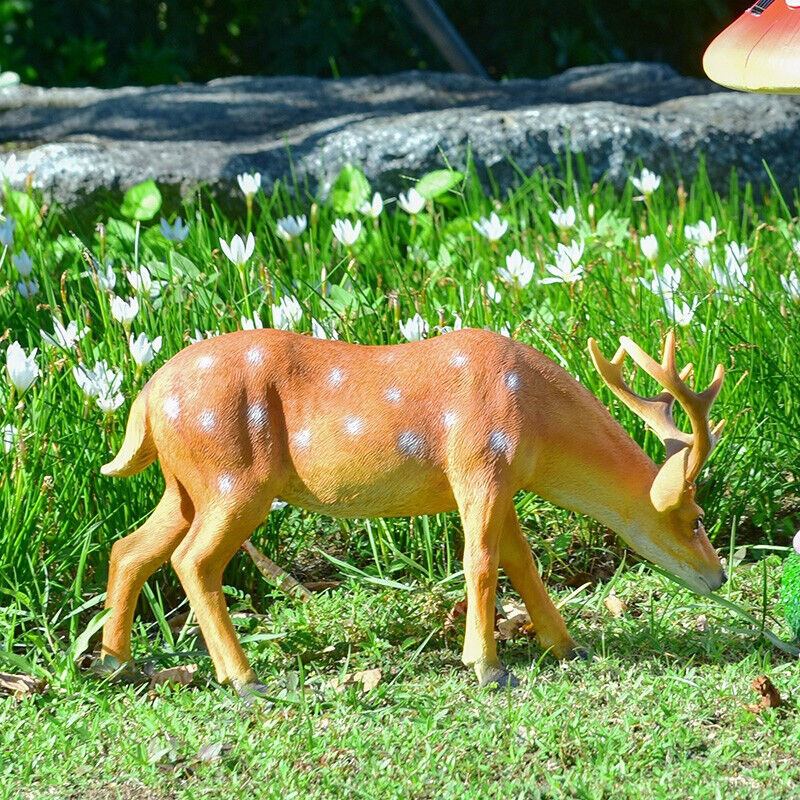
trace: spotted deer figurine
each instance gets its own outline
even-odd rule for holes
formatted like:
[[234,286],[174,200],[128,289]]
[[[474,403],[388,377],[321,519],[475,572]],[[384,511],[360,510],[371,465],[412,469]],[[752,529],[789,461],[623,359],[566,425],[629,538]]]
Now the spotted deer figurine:
[[[131,663],[130,634],[137,596],[149,575],[170,559],[193,608],[220,681],[229,683],[245,695],[261,687],[235,634],[222,592],[222,570],[266,515],[275,497],[317,513],[340,517],[386,517],[431,514],[458,509],[463,525],[465,574],[468,602],[462,660],[474,669],[481,684],[517,684],[498,659],[494,635],[495,601],[498,567],[502,567],[527,606],[540,645],[560,659],[583,654],[545,590],[515,511],[513,496],[522,488],[558,505],[591,516],[618,533],[637,552],[681,577],[697,592],[708,593],[726,581],[724,570],[703,529],[703,512],[696,503],[694,483],[722,428],[708,422],[708,411],[723,382],[720,365],[708,390],[696,394],[685,382],[691,367],[676,371],[674,336],[668,335],[661,365],[626,338],[610,363],[589,340],[593,362],[612,391],[647,422],[667,446],[667,459],[660,468],[634,443],[597,398],[558,365],[532,347],[485,330],[465,329],[424,341],[388,346],[364,346],[265,329],[231,333],[190,345],[160,368],[133,403],[121,451],[100,470],[106,476],[130,476],[159,459],[165,482],[165,493],[153,513],[137,531],[115,543],[111,553],[101,666]],[[624,383],[621,366],[626,353],[666,389],[654,398],[639,397]],[[691,421],[691,435],[678,430],[671,415],[677,398]]]

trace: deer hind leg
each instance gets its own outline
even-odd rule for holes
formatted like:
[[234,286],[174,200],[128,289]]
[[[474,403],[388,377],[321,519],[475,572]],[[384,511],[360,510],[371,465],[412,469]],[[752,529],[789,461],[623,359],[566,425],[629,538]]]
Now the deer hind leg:
[[233,556],[252,532],[268,515],[272,499],[259,492],[250,497],[214,498],[200,509],[188,535],[172,555],[172,563],[193,609],[214,665],[219,682],[232,684],[238,691],[256,683],[257,679],[238,640],[227,608],[222,589],[223,571]]
[[550,651],[558,658],[563,658],[581,654],[581,650],[570,636],[563,618],[551,600],[540,577],[529,545],[521,529],[513,504],[505,521],[500,542],[500,564],[524,603],[528,612],[540,646]]
[[479,487],[469,483],[454,488],[464,531],[464,567],[467,595],[467,615],[462,660],[465,665],[473,667],[481,685],[517,686],[517,680],[503,668],[499,660],[494,635],[495,604],[499,557],[499,540],[510,500],[492,488]]
[[194,514],[194,508],[185,490],[173,476],[166,475],[166,486],[164,494],[149,518],[133,533],[115,542],[111,549],[107,594],[105,607],[112,610],[104,625],[101,664],[114,665],[114,660],[122,665],[131,660],[131,631],[137,599],[144,584],[153,572],[167,560],[189,530]]

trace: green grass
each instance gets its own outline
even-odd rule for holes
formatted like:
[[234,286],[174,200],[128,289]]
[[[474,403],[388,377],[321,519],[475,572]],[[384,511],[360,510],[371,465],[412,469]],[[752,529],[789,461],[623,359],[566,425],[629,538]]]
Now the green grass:
[[[525,679],[512,697],[478,691],[459,665],[459,636],[440,633],[445,611],[462,591],[459,525],[452,513],[410,520],[332,521],[293,508],[273,513],[252,539],[271,557],[304,579],[350,576],[346,585],[300,608],[276,595],[241,553],[224,576],[257,667],[274,687],[276,702],[248,712],[226,691],[158,691],[154,697],[85,681],[77,664],[95,644],[111,543],[135,528],[154,506],[164,485],[156,467],[126,480],[103,479],[98,470],[120,445],[129,403],[160,364],[187,344],[195,329],[229,331],[256,312],[267,326],[280,299],[295,296],[304,312],[295,329],[310,333],[312,318],[335,328],[343,339],[374,344],[402,341],[399,323],[419,312],[434,334],[459,316],[466,326],[504,329],[555,359],[606,402],[631,435],[658,461],[663,448],[632,414],[613,400],[589,361],[585,340],[593,335],[609,356],[624,333],[654,353],[671,324],[662,300],[638,282],[653,275],[638,242],[650,233],[659,239],[658,266],[682,267],[681,300],[700,301],[693,322],[677,329],[681,363],[694,362],[699,386],[708,382],[717,361],[726,365],[727,378],[713,414],[729,424],[701,479],[698,495],[712,539],[733,565],[744,556],[761,560],[723,594],[778,631],[777,566],[762,556],[783,552],[800,519],[799,454],[800,305],[779,280],[799,269],[800,198],[732,186],[724,196],[713,192],[702,172],[691,185],[665,183],[644,203],[631,187],[589,182],[578,158],[557,176],[539,171],[502,196],[484,193],[472,172],[412,218],[391,204],[350,249],[334,243],[331,227],[365,187],[352,173],[332,202],[318,202],[304,186],[282,185],[230,214],[201,191],[180,212],[192,228],[183,244],[168,243],[151,220],[137,224],[109,200],[77,216],[46,209],[35,195],[5,187],[5,208],[17,221],[14,249],[32,254],[39,295],[21,298],[10,252],[0,261],[0,355],[11,341],[39,349],[40,378],[21,396],[0,380],[0,429],[13,424],[20,431],[0,464],[0,667],[47,675],[52,690],[41,698],[0,704],[0,741],[15,754],[0,764],[0,796],[92,796],[108,785],[133,798],[146,785],[156,796],[219,796],[249,789],[272,795],[485,796],[487,789],[512,797],[781,796],[799,776],[795,705],[757,717],[741,709],[752,679],[767,669],[789,694],[798,690],[797,665],[764,644],[733,612],[675,589],[642,566],[616,575],[617,592],[637,595],[640,613],[616,621],[603,613],[605,585],[567,600],[575,631],[601,656],[589,665],[557,666],[526,641],[506,646],[506,659]],[[622,551],[606,529],[529,496],[518,496],[517,507],[547,581],[557,587],[616,574]],[[147,584],[135,630],[137,652],[163,666],[200,657],[191,632],[171,630],[166,615],[184,600],[173,574],[163,569]],[[122,271],[141,264],[166,283],[157,299],[143,298],[132,332],[164,337],[162,351],[143,371],[131,359],[125,329],[111,318],[109,296],[94,279],[91,258],[113,260],[119,295],[133,295]],[[724,265],[726,242],[749,246],[747,280],[728,299],[711,272],[697,263],[683,228],[715,216],[719,229],[711,257]],[[125,405],[108,416],[84,396],[71,372],[79,362],[91,367],[101,358],[122,371]],[[585,277],[573,286],[540,284],[558,241],[583,240]],[[387,677],[373,694],[336,693],[325,686],[336,673],[378,665]],[[75,350],[43,348],[39,330],[52,331],[52,315],[90,328]],[[496,271],[516,247],[535,264],[535,279],[524,288],[504,286]],[[250,231],[256,236],[255,254],[240,271],[221,252],[218,239]],[[308,231],[288,245],[275,234],[275,220],[289,213],[309,215]],[[508,233],[492,245],[471,224],[492,210],[510,223]],[[219,764],[195,764],[199,746],[220,740],[234,746]],[[547,214],[557,203],[577,210],[576,228],[559,234]],[[168,733],[176,738],[176,768],[147,756]],[[700,612],[714,622],[705,634],[692,628]],[[488,281],[501,289],[499,303],[491,299]],[[332,644],[334,655],[314,658]],[[637,377],[639,391],[654,389]]]
[[[133,689],[82,680],[25,701],[0,703],[0,745],[7,755],[0,764],[0,798],[71,798],[332,797],[387,798],[392,797],[771,798],[794,797],[800,774],[800,729],[797,704],[800,682],[796,661],[757,643],[756,637],[709,600],[692,595],[641,567],[622,573],[612,584],[629,609],[620,619],[608,615],[601,600],[610,587],[584,589],[567,600],[564,607],[574,635],[596,651],[593,662],[556,663],[524,637],[501,644],[501,655],[521,679],[521,687],[510,693],[477,689],[472,674],[458,664],[460,625],[449,635],[442,633],[445,610],[461,593],[419,585],[411,591],[371,588],[357,582],[316,597],[308,606],[277,599],[266,617],[241,617],[238,624],[243,638],[267,631],[282,638],[246,645],[273,698],[248,709],[228,690],[213,684],[211,667],[192,634],[184,640],[182,662],[199,661],[201,677],[198,688]],[[723,593],[758,613],[763,575],[761,565],[741,565]],[[786,705],[755,715],[744,707],[758,699],[749,684],[765,671],[777,685]],[[369,693],[352,686],[337,694],[331,683],[344,673],[377,667],[383,671],[381,683]],[[208,763],[198,758],[203,746],[223,746],[221,761]],[[153,625],[154,642],[138,641],[139,655],[164,652]],[[770,586],[778,579],[777,558],[767,564]],[[706,615],[706,630],[697,629],[700,615]]]

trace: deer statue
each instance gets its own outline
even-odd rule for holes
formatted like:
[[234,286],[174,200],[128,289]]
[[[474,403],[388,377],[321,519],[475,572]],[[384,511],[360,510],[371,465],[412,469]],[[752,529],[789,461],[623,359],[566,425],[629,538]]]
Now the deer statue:
[[[659,468],[625,432],[598,399],[557,364],[532,347],[485,330],[464,329],[419,342],[381,347],[317,339],[281,330],[239,331],[195,343],[175,355],[150,379],[132,405],[123,445],[114,460],[100,468],[105,476],[130,476],[159,459],[165,482],[165,493],[150,517],[136,532],[115,542],[111,554],[100,668],[124,671],[131,662],[130,635],[137,597],[148,576],[170,559],[193,608],[218,677],[248,697],[262,689],[237,639],[220,585],[226,564],[268,514],[275,497],[318,513],[341,517],[410,516],[458,509],[463,525],[465,575],[468,603],[462,661],[475,669],[480,684],[516,685],[516,679],[499,663],[493,631],[496,587],[500,565],[526,605],[540,645],[559,658],[583,656],[544,587],[514,508],[513,495],[522,488],[558,505],[591,516],[620,535],[636,552],[676,574],[698,593],[711,593],[727,579],[721,563],[704,530],[702,509],[695,503],[695,480],[723,428],[708,421],[708,412],[723,382],[723,367],[718,365],[711,386],[699,394],[686,385],[692,366],[676,371],[674,334],[668,334],[660,365],[626,337],[609,363],[591,338],[588,345],[595,365],[613,393],[644,420],[666,445],[667,461]],[[647,399],[634,393],[624,382],[622,367],[626,353],[665,390]],[[693,433],[681,432],[672,418],[676,398],[688,414]]]

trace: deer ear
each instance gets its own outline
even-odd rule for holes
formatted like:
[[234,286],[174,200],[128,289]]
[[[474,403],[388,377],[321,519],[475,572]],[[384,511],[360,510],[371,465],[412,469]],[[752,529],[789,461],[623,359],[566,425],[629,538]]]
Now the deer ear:
[[684,493],[687,487],[686,474],[688,457],[690,448],[686,447],[669,457],[662,466],[656,476],[650,489],[650,497],[655,509],[660,512],[664,512],[674,510],[680,506]]

